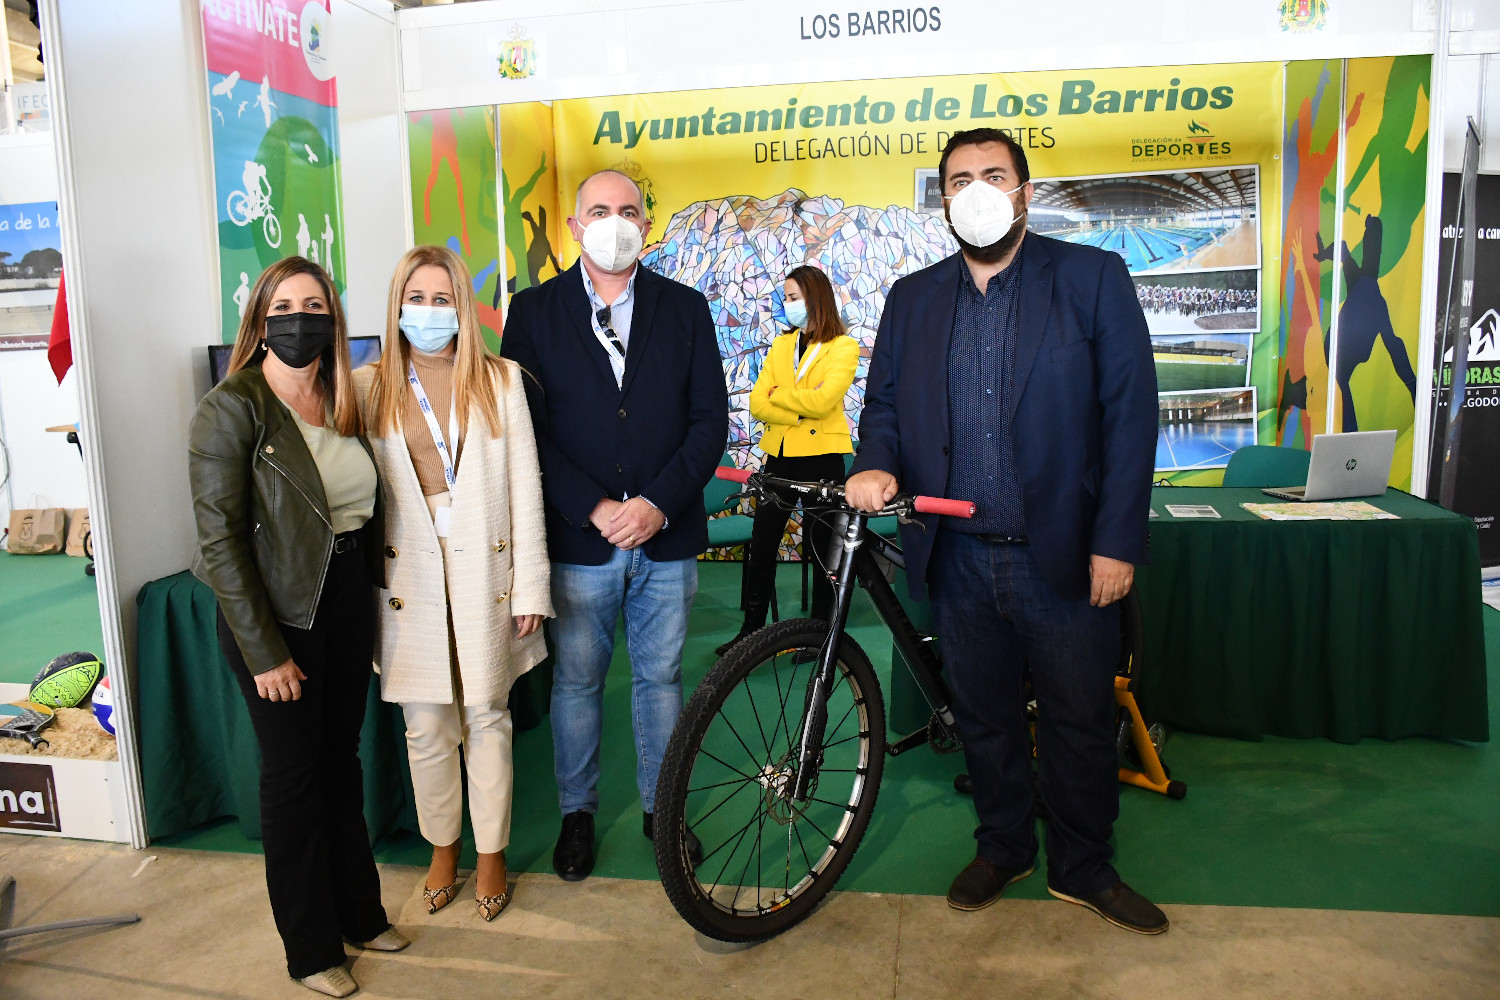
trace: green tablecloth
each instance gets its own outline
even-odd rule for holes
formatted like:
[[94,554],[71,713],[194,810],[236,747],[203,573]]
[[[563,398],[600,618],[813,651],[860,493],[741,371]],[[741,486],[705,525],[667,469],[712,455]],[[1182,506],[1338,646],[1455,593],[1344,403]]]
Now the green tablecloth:
[[[137,652],[140,745],[148,834],[152,838],[166,837],[216,818],[235,816],[244,835],[259,839],[258,749],[243,698],[218,647],[215,632],[215,599],[210,589],[185,572],[147,584],[138,595],[139,614]],[[400,706],[379,701],[377,680],[372,672],[360,753],[364,768],[365,812],[372,840],[398,829],[417,831]],[[522,677],[513,689],[510,702],[516,729],[533,728],[547,711],[551,677],[550,660]]]
[[[1477,534],[1472,521],[1394,489],[1370,502],[1401,520],[1277,522],[1259,519],[1240,504],[1274,501],[1257,489],[1161,487],[1153,490],[1150,561],[1137,575],[1145,622],[1143,700],[1151,717],[1188,730],[1244,738],[1272,735],[1353,742],[1365,736],[1393,739],[1417,735],[1484,741],[1489,735]],[[1221,516],[1216,519],[1177,519],[1167,513],[1168,504],[1211,504]]]

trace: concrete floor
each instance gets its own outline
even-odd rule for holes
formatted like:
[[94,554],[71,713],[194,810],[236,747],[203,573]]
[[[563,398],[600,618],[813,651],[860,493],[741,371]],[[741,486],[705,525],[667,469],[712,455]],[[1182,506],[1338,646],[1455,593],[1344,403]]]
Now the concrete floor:
[[[1090,913],[1060,902],[1004,901],[978,914],[957,914],[938,897],[837,893],[802,926],[766,944],[742,949],[697,937],[678,919],[656,883],[595,878],[569,885],[549,874],[520,876],[511,908],[490,925],[479,919],[467,895],[431,918],[420,899],[422,869],[388,866],[381,869],[387,909],[414,945],[398,955],[350,954],[365,1000],[489,997],[626,998],[806,998],[1105,998],[1369,998],[1429,996],[1451,999],[1500,997],[1500,919],[1379,913],[1167,905],[1174,926],[1166,935],[1146,939],[1111,927]],[[257,856],[158,849],[136,852],[121,846],[6,834],[0,837],[0,872],[19,881],[15,926],[134,910],[144,919],[134,926],[22,938],[0,953],[0,995],[7,1000],[54,998],[309,998],[314,995],[286,979]]]

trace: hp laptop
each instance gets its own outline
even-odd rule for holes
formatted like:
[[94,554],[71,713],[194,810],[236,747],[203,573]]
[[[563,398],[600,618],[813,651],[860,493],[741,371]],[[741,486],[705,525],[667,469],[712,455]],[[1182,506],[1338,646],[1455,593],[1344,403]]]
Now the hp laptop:
[[1323,501],[1381,495],[1386,491],[1397,433],[1394,429],[1377,431],[1322,434],[1313,439],[1307,485],[1303,487],[1287,488],[1266,488],[1262,492],[1280,499],[1298,501]]

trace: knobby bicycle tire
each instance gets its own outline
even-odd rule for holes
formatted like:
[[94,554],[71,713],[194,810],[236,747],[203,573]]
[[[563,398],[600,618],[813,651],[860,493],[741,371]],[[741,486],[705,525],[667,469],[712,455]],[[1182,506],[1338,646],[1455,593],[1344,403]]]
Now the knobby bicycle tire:
[[[794,651],[819,649],[827,638],[828,623],[797,618],[767,627],[737,644],[706,675],[683,710],[663,757],[656,794],[656,855],[664,889],[680,916],[704,935],[728,942],[760,941],[778,935],[804,919],[837,883],[856,851],[873,812],[885,757],[885,715],[879,682],[865,653],[847,634],[841,638],[822,748],[822,767],[808,800],[797,804],[785,792],[796,777],[796,752],[817,663],[792,664]],[[701,840],[704,859],[695,870],[688,856],[684,833],[690,827]]]

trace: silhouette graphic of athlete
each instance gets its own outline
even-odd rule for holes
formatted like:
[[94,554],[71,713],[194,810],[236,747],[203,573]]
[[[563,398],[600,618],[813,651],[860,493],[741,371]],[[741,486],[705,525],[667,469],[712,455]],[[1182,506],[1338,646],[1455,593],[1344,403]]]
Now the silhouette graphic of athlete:
[[440,166],[446,164],[452,174],[457,190],[457,206],[460,218],[460,240],[465,256],[470,252],[464,194],[458,159],[458,142],[450,110],[437,110],[429,113],[433,124],[430,167],[424,194],[424,221],[426,225],[432,225],[432,194],[438,180]]
[[[1347,432],[1359,430],[1349,382],[1356,367],[1370,359],[1377,338],[1384,343],[1397,375],[1415,400],[1415,375],[1404,343],[1394,332],[1388,307],[1379,284],[1383,223],[1378,215],[1366,216],[1363,242],[1363,261],[1357,265],[1347,243],[1343,241],[1341,257],[1345,276],[1346,296],[1339,313],[1339,330],[1335,362],[1336,378],[1342,401],[1342,430]],[[1332,247],[1320,247],[1319,258],[1331,257]]]

